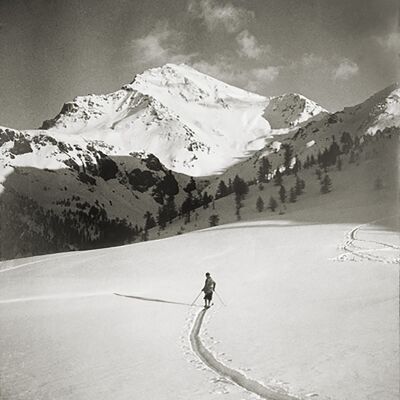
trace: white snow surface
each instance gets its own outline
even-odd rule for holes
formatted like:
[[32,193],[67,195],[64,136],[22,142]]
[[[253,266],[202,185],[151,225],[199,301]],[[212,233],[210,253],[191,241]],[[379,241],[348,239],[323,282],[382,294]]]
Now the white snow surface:
[[[217,291],[226,304],[225,308],[215,296],[215,306],[208,311],[201,332],[203,343],[220,362],[269,387],[302,398],[364,400],[370,398],[397,400],[399,385],[398,266],[373,259],[337,261],[344,240],[357,224],[328,224],[262,220],[231,224],[167,239],[108,249],[37,257],[0,263],[0,359],[1,399],[56,399],[206,399],[252,399],[256,397],[209,370],[190,350],[189,335],[199,308],[169,302],[190,304],[203,285],[204,272],[208,270],[217,282]],[[369,252],[374,253],[377,241],[398,247],[398,235],[377,221],[368,226]],[[162,302],[119,296],[113,293],[167,301]],[[377,255],[385,255],[378,248]]]

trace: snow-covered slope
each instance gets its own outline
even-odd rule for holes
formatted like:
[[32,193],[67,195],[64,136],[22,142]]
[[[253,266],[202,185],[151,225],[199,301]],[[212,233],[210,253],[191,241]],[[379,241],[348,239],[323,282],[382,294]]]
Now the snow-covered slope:
[[280,96],[270,98],[264,113],[264,116],[268,121],[273,129],[293,128],[298,125],[306,122],[312,119],[320,119],[322,115],[329,112],[311,100],[299,94],[293,93],[288,94],[284,94]]
[[100,96],[92,95],[76,98],[73,102],[65,104],[60,114],[52,120],[45,122],[43,126],[54,136],[60,133],[79,136],[92,140],[101,140],[112,146],[114,154],[126,155],[132,152],[142,152],[155,154],[167,168],[194,176],[212,174],[220,171],[236,162],[237,158],[243,157],[264,146],[266,137],[270,135],[269,123],[262,116],[267,98],[231,86],[201,73],[185,65],[168,64],[162,67],[149,70],[135,77],[134,81],[115,93]]
[[[395,221],[389,210],[393,204],[382,201],[377,208],[365,176],[356,182],[365,188],[351,193],[343,188],[321,199],[317,206],[291,213],[287,220],[270,219],[264,214],[259,221],[237,223],[172,238],[116,248],[39,257],[0,263],[0,359],[1,397],[8,400],[54,399],[117,400],[136,399],[250,400],[256,397],[207,368],[190,348],[189,335],[199,308],[189,306],[202,286],[205,272],[209,270],[217,283],[217,291],[227,306],[223,307],[216,295],[214,307],[207,311],[200,334],[203,343],[221,363],[281,394],[283,400],[287,391],[300,399],[340,400],[397,399],[399,387],[398,265],[384,263],[398,246],[398,233],[388,227],[384,229],[378,224]],[[338,260],[343,252],[342,244],[358,226],[355,246],[362,255],[376,255],[374,260],[345,258]],[[320,216],[332,218],[331,223],[322,223]],[[332,222],[339,217],[342,223]]]

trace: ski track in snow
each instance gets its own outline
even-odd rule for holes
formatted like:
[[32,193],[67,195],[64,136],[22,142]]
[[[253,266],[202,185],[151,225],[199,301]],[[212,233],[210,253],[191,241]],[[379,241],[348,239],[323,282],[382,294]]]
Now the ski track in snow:
[[300,398],[286,393],[282,393],[267,387],[260,383],[254,380],[249,378],[239,371],[231,368],[227,366],[220,361],[205,347],[200,338],[200,332],[204,317],[207,310],[203,309],[198,313],[190,332],[189,338],[192,350],[205,365],[219,375],[221,379],[225,379],[233,383],[251,393],[268,400],[297,400]]
[[[374,240],[368,240],[359,238],[357,234],[364,228],[375,223],[387,219],[400,217],[397,215],[379,219],[363,224],[357,226],[348,232],[345,237],[345,242],[342,247],[346,251],[333,259],[336,261],[344,261],[348,260],[353,261],[361,261],[366,260],[389,264],[399,264],[400,260],[400,257],[389,258],[375,254],[372,252],[388,250],[396,250],[400,252],[400,246],[390,244]],[[357,245],[357,242],[374,244],[380,246],[380,248],[364,248]]]
[[0,300],[0,304],[6,304],[26,302],[37,301],[58,300],[79,298],[94,297],[110,295],[113,293],[107,292],[93,292],[91,293],[68,293],[55,295],[51,295],[35,296],[27,297],[15,298]]

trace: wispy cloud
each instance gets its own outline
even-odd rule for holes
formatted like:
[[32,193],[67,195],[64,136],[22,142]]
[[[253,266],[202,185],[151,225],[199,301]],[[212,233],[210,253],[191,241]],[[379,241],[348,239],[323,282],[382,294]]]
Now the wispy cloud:
[[218,61],[212,62],[202,60],[191,63],[191,66],[199,71],[218,79],[231,84],[238,84],[242,81],[242,77],[240,72],[239,72],[233,67],[231,62],[227,62],[227,60],[221,57]]
[[348,59],[343,59],[336,68],[333,69],[333,76],[335,80],[346,80],[358,74],[359,70],[359,69],[358,65],[354,62]]
[[233,85],[247,89],[252,91],[256,91],[260,92],[263,88],[276,79],[279,75],[281,67],[275,66],[270,66],[263,68],[245,68],[247,69],[237,68],[232,62],[228,62],[223,57],[214,62],[200,61],[190,64],[196,69],[202,72]]
[[132,43],[133,54],[135,58],[135,61],[145,68],[161,65],[167,63],[177,63],[188,62],[194,57],[193,53],[188,54],[183,51],[183,44],[184,40],[181,33],[175,30],[170,28],[167,22],[161,22],[156,25],[156,27],[146,35],[133,40]]
[[263,55],[271,52],[270,46],[265,46],[260,44],[257,40],[255,36],[253,35],[246,29],[239,33],[236,37],[236,41],[239,47],[237,51],[240,56],[245,57],[252,59],[258,59]]
[[392,32],[388,34],[387,35],[375,37],[375,38],[378,43],[383,49],[387,51],[400,52],[400,32]]
[[253,76],[258,80],[266,82],[271,82],[275,80],[278,76],[280,71],[280,67],[276,66],[268,66],[270,67],[262,68],[258,68],[254,69],[251,71]]
[[255,17],[254,12],[248,10],[244,8],[236,6],[230,3],[222,4],[216,0],[190,0],[188,8],[189,12],[194,16],[203,20],[205,25],[209,31],[214,31],[222,28],[229,33],[236,33],[243,29],[249,21]]
[[249,70],[248,82],[245,86],[246,89],[257,92],[262,91],[259,89],[263,88],[273,81],[279,76],[281,67],[275,66],[269,66],[265,68],[256,68]]
[[307,67],[320,65],[325,63],[326,62],[322,57],[317,55],[313,53],[304,53],[299,62],[300,65]]
[[287,69],[292,71],[301,72],[310,76],[318,72],[330,77],[336,81],[344,81],[355,76],[359,73],[359,67],[357,63],[347,58],[333,54],[328,57],[323,57],[320,55],[313,53],[305,53],[300,58],[286,66]]

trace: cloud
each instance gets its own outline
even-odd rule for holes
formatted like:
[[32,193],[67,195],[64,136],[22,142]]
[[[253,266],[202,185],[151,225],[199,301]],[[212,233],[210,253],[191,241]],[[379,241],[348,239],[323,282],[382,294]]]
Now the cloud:
[[260,91],[260,88],[265,86],[275,80],[279,75],[281,67],[275,66],[270,66],[265,68],[254,68],[249,71],[249,78],[247,84],[245,85],[246,89],[253,91]]
[[293,71],[301,71],[304,73],[313,74],[317,71],[327,75],[331,75],[336,80],[346,80],[358,74],[359,70],[359,66],[352,60],[334,55],[325,58],[315,53],[304,53],[301,58],[291,63],[288,67]]
[[242,78],[240,72],[234,69],[231,62],[227,62],[223,57],[215,62],[210,62],[202,60],[195,62],[191,63],[191,66],[195,69],[206,74],[230,84],[239,84]]
[[259,91],[278,77],[281,67],[275,66],[270,66],[263,68],[250,68],[244,69],[235,67],[234,63],[230,62],[224,58],[221,58],[213,63],[206,61],[199,61],[191,64],[192,67],[202,72],[227,83],[253,91]]
[[333,76],[335,80],[346,80],[358,74],[359,69],[358,65],[354,62],[348,59],[343,59],[336,68],[333,69]]
[[133,54],[136,61],[146,68],[161,65],[167,63],[177,63],[188,62],[195,56],[193,53],[187,54],[183,51],[183,37],[179,32],[169,27],[168,23],[164,22],[159,22],[154,29],[144,36],[133,40],[132,45]]
[[317,55],[313,53],[305,53],[300,60],[300,64],[303,66],[308,67],[313,66],[320,65],[325,63],[324,59],[320,56]]
[[234,5],[230,3],[222,4],[216,0],[190,0],[188,7],[189,12],[196,17],[202,19],[204,23],[209,31],[214,31],[222,28],[229,33],[235,33],[239,31],[255,16],[254,12],[245,9]]
[[268,66],[270,67],[263,68],[259,68],[251,70],[252,73],[254,77],[258,80],[266,82],[271,82],[277,78],[278,76],[280,71],[280,67],[274,66]]
[[375,38],[378,43],[383,49],[387,51],[400,52],[400,32],[392,32],[384,36],[376,37]]
[[250,34],[248,30],[244,30],[236,36],[236,41],[239,47],[238,51],[237,51],[240,56],[245,57],[252,59],[258,59],[262,55],[270,52],[271,50],[270,46],[266,46],[260,45],[255,37],[251,34]]

